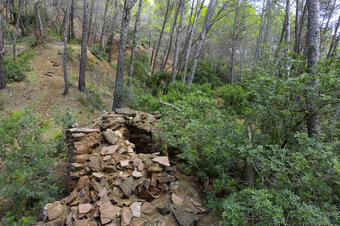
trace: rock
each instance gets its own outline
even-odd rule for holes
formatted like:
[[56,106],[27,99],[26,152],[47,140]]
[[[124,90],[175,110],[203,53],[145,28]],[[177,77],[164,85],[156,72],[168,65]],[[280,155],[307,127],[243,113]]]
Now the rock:
[[123,192],[126,196],[130,196],[132,191],[133,185],[134,180],[133,177],[129,177],[129,178],[120,183],[119,186]]
[[65,211],[65,207],[58,201],[58,202],[47,204],[47,212],[48,218],[49,220],[53,220],[57,218]]
[[103,161],[107,161],[113,158],[109,155],[107,155],[103,157]]
[[88,204],[79,204],[78,211],[79,209],[79,218],[82,218],[84,216],[93,209],[93,206],[91,204],[87,203]]
[[75,226],[91,226],[91,223],[89,219],[85,219],[83,220],[75,220],[74,225]]
[[101,170],[101,165],[100,156],[98,155],[91,155],[89,159],[89,161],[90,161],[88,165],[92,170],[96,172],[100,172]]
[[105,201],[100,207],[100,216],[101,222],[102,224],[106,224],[110,222],[111,221],[117,217],[115,216],[119,216],[122,208],[115,206],[114,207],[110,201]]
[[168,202],[165,203],[161,205],[162,206],[157,207],[158,212],[162,215],[164,216],[169,214],[170,212],[170,207]]
[[72,133],[87,133],[100,132],[100,130],[99,129],[85,128],[73,128],[66,130]]
[[101,179],[104,175],[100,173],[92,173],[92,176],[97,177],[95,178]]
[[135,202],[131,204],[130,208],[132,212],[132,214],[133,216],[138,218],[141,217],[141,208],[142,202]]
[[142,160],[139,160],[138,163],[137,168],[139,171],[143,171],[144,169],[144,164]]
[[119,138],[120,137],[116,135],[111,129],[107,129],[106,131],[102,133],[106,141],[111,144],[114,145],[118,142]]
[[113,146],[104,147],[101,152],[101,155],[111,155],[115,153],[116,153],[116,152],[120,146],[121,145],[111,145]]
[[152,159],[153,161],[165,166],[170,166],[170,165],[168,157],[164,156],[157,156],[159,157],[154,157],[156,158]]
[[199,220],[197,216],[191,213],[187,212],[183,210],[174,210],[173,213],[176,220],[179,225],[180,226],[194,226]]
[[174,193],[172,193],[171,199],[174,204],[179,207],[182,207],[183,205],[183,199],[178,196]]
[[129,160],[122,160],[121,162],[120,160],[120,165],[123,167],[125,167],[129,165]]
[[88,154],[84,154],[82,155],[78,155],[72,156],[71,162],[76,163],[84,163],[86,158],[88,157]]
[[133,149],[134,148],[128,147],[128,153],[133,153],[134,152]]
[[128,108],[119,108],[114,111],[118,114],[125,115],[133,117],[136,116],[136,111],[133,110]]
[[138,218],[133,218],[130,224],[132,226],[145,226],[145,223],[142,219]]
[[143,174],[136,169],[135,169],[132,174],[133,177],[139,178],[143,176]]
[[158,166],[153,166],[155,167],[150,167],[146,170],[149,172],[162,172],[163,170],[164,169]]
[[174,176],[166,174],[167,175],[162,176],[158,176],[157,179],[159,183],[166,183],[175,182],[176,180],[176,178]]
[[142,213],[147,214],[151,214],[156,210],[154,206],[153,206],[148,202],[144,202],[141,207],[141,209]]
[[121,217],[121,224],[122,226],[126,226],[129,225],[130,222],[133,216],[132,213],[131,209],[127,207],[123,207]]

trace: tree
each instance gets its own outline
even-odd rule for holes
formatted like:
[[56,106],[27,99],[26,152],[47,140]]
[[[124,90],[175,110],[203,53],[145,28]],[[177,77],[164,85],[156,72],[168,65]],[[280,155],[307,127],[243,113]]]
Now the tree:
[[4,89],[6,87],[6,83],[5,78],[3,67],[3,60],[5,49],[3,36],[2,27],[2,16],[0,13],[0,89]]
[[181,35],[183,30],[182,26],[185,12],[185,5],[186,1],[185,0],[181,0],[180,5],[181,11],[180,20],[178,26],[176,30],[175,47],[174,55],[173,58],[173,62],[172,75],[171,82],[173,82],[176,80],[176,76],[178,64],[179,45],[179,43],[181,39]]
[[79,91],[83,92],[85,89],[85,75],[86,71],[87,51],[87,47],[88,27],[88,15],[87,17],[88,11],[88,7],[87,0],[84,0],[84,10],[82,30],[82,34],[81,53],[80,65],[79,76],[79,80],[78,87]]
[[118,56],[117,63],[116,78],[114,94],[113,105],[112,109],[113,111],[121,107],[122,101],[123,84],[124,72],[125,55],[127,38],[129,24],[132,5],[133,0],[125,0],[124,3],[122,19],[121,23],[120,40]]
[[164,70],[168,61],[169,56],[171,52],[173,40],[173,33],[174,33],[177,22],[177,20],[181,5],[181,1],[178,1],[178,6],[175,13],[173,24],[171,28],[169,41],[168,46],[168,47],[165,52],[164,56],[165,56],[162,64],[160,70]]
[[340,34],[339,37],[337,37],[338,29],[339,31],[340,21],[340,15],[337,22],[334,32],[331,43],[327,56],[328,58],[332,56],[335,52],[337,48],[337,42],[339,42]]
[[71,5],[70,20],[70,39],[75,39],[75,35],[74,20],[74,10],[75,12],[74,7],[75,9],[74,4],[75,4],[74,0],[71,0]]
[[88,43],[89,41],[91,36],[92,30],[93,18],[94,8],[95,0],[92,0],[91,2],[90,17],[89,23],[88,38]]
[[19,25],[22,11],[22,6],[23,0],[19,0],[18,11],[17,19],[15,29],[13,40],[13,59],[15,62],[16,58],[16,44],[17,40],[18,32]]
[[110,0],[106,0],[105,9],[103,19],[103,25],[101,30],[100,41],[101,46],[103,53],[105,50],[104,40],[104,36],[106,25],[106,17],[108,9],[109,1]]
[[204,25],[201,33],[200,34],[199,38],[193,57],[193,63],[191,69],[191,70],[187,83],[188,88],[192,88],[191,87],[194,77],[196,71],[196,67],[197,65],[200,52],[201,49],[206,37],[209,26],[210,27],[212,20],[218,1],[216,0],[211,0],[208,6],[207,12],[206,13]]
[[318,135],[320,130],[320,125],[318,113],[316,107],[316,103],[318,95],[318,91],[317,87],[319,83],[319,79],[317,77],[317,71],[316,67],[319,61],[320,57],[320,4],[319,0],[307,0],[308,15],[307,36],[307,55],[308,63],[307,61],[308,73],[314,78],[311,78],[311,90],[307,98],[308,109],[307,118],[307,129],[309,137],[314,137]]
[[139,0],[138,13],[137,11],[135,26],[133,36],[133,42],[131,50],[131,56],[130,60],[129,75],[130,78],[129,83],[133,75],[134,71],[134,65],[135,55],[135,51],[137,44],[137,34],[139,30],[140,22],[140,17],[142,9],[143,0]]
[[65,20],[66,22],[64,26],[64,47],[63,64],[64,81],[65,85],[63,95],[67,95],[69,91],[69,83],[67,71],[68,52],[68,47],[67,49],[68,43],[67,45],[68,39],[67,40],[68,28],[69,17],[70,7],[70,3],[71,2],[67,1],[66,2]]
[[37,0],[34,3],[34,16],[35,14],[34,27],[35,35],[37,44],[39,44],[44,38],[44,31],[40,14],[39,7],[40,2],[41,1]]
[[166,9],[164,18],[163,23],[160,34],[157,45],[156,51],[154,57],[152,69],[151,75],[153,75],[157,62],[158,55],[162,40],[165,27],[167,22],[170,9],[170,0],[167,0],[166,5]]
[[112,28],[110,29],[112,29],[108,44],[109,51],[108,58],[108,62],[111,63],[112,61],[113,44],[114,40],[114,35],[116,27],[116,21],[119,11],[117,0],[114,0],[114,8],[115,8],[112,24]]

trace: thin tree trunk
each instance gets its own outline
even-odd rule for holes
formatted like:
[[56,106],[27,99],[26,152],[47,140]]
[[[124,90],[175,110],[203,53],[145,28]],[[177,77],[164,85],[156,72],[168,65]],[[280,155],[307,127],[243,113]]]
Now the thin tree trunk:
[[299,9],[300,11],[299,4],[299,0],[296,0],[296,7],[295,22],[295,37],[294,52],[297,53],[298,53],[298,40],[299,24]]
[[44,39],[43,28],[42,22],[39,10],[39,1],[36,1],[34,4],[35,23],[35,32],[36,40],[37,44],[40,44],[40,40],[41,41]]
[[[320,57],[320,5],[319,0],[307,0],[308,8],[308,17],[307,40],[307,53],[308,63],[307,65],[309,74],[314,77],[317,73],[316,67],[319,61]],[[307,102],[308,106],[307,121],[307,129],[309,137],[317,137],[320,131],[320,125],[318,113],[316,107],[316,103],[318,96],[318,92],[317,87],[319,83],[318,78],[313,78],[311,85],[312,91],[308,96]]]
[[112,29],[111,34],[109,39],[108,48],[109,48],[108,61],[110,63],[112,62],[113,46],[114,39],[114,35],[116,27],[116,19],[118,15],[119,10],[117,0],[115,0],[114,5],[115,9],[112,25]]
[[303,8],[303,12],[300,18],[300,22],[298,34],[298,37],[296,51],[297,49],[297,54],[299,54],[301,50],[301,44],[300,46],[301,40],[302,32],[305,21],[306,14],[307,10],[307,2],[306,2]]
[[234,78],[234,60],[236,48],[237,34],[237,30],[238,18],[239,12],[240,0],[237,0],[237,2],[235,14],[233,29],[232,40],[232,50],[230,59],[229,64],[228,72],[230,77],[230,82],[233,86]]
[[4,72],[3,67],[3,60],[5,49],[3,36],[2,27],[2,16],[0,13],[0,89],[4,89],[6,88],[6,84]]
[[170,5],[170,0],[167,0],[166,10],[163,23],[160,35],[158,41],[157,48],[155,54],[154,60],[152,68],[152,72],[151,75],[155,74],[154,73],[155,67],[157,63],[157,59],[159,51],[160,45],[161,47],[161,42],[162,40],[165,27],[165,25],[166,25],[169,13]]
[[129,83],[130,85],[131,81],[134,71],[134,70],[135,52],[137,44],[137,34],[139,30],[140,22],[141,11],[142,11],[143,0],[139,0],[138,11],[137,13],[135,25],[133,37],[133,42],[131,52],[130,64],[129,71]]
[[334,1],[334,2],[331,9],[330,13],[328,17],[328,21],[327,19],[326,25],[323,31],[320,42],[320,48],[322,48],[323,44],[324,43],[326,34],[329,28],[329,24],[331,19],[332,18],[335,7],[337,1],[335,0]]
[[63,64],[64,82],[65,85],[63,95],[67,95],[69,91],[69,83],[67,71],[68,52],[68,47],[67,49],[68,41],[67,37],[68,31],[68,25],[70,6],[70,2],[68,1],[66,1],[66,6],[65,19],[64,34],[64,47]]
[[[255,175],[254,168],[252,164],[246,162],[246,168],[245,166],[246,170],[245,169],[246,173],[246,179],[248,186],[254,186],[255,182]],[[248,139],[249,143],[252,143],[253,138],[252,135],[252,131],[250,126],[248,126]]]
[[327,56],[328,58],[332,56],[333,50],[334,49],[338,48],[336,47],[337,35],[340,24],[340,16],[339,16],[334,32],[331,43]]
[[263,39],[264,20],[265,18],[265,4],[266,4],[264,0],[263,1],[263,5],[262,9],[260,25],[258,38],[255,52],[255,56],[254,65],[258,64],[257,63],[258,58],[260,57],[261,47]]
[[125,0],[124,5],[122,19],[121,25],[120,40],[118,57],[117,64],[116,78],[114,94],[113,105],[112,109],[113,111],[121,107],[122,103],[123,82],[124,74],[124,70],[125,56],[127,37],[131,11],[132,5],[132,0]]
[[[71,9],[70,20],[71,32],[70,30],[71,34],[71,38],[74,39],[75,39],[75,35],[74,20],[74,0],[71,0]],[[86,19],[87,21],[87,18]]]
[[19,25],[22,11],[22,4],[23,0],[19,0],[18,12],[16,24],[14,35],[13,42],[13,60],[16,61],[16,44],[17,40],[18,32]]
[[82,30],[82,34],[81,53],[80,65],[79,76],[79,80],[78,87],[79,91],[83,92],[85,89],[85,75],[86,71],[87,51],[87,44],[88,30],[87,32],[88,26],[88,5],[87,0],[84,0],[84,10]]
[[186,1],[185,0],[181,0],[180,5],[181,11],[180,20],[178,26],[176,30],[175,48],[174,54],[173,61],[172,75],[171,82],[173,82],[176,80],[176,76],[178,64],[179,45],[180,39],[181,41],[182,28],[185,11],[186,5],[185,6]]
[[93,35],[93,40],[92,44],[95,44],[97,40],[96,41],[97,37],[97,31],[98,27],[97,23],[98,19],[98,2],[99,0],[96,1],[95,14],[94,28]]
[[168,61],[169,56],[171,52],[173,40],[173,36],[175,28],[177,23],[177,19],[179,14],[181,2],[179,2],[178,6],[175,13],[173,24],[170,31],[170,37],[167,50],[166,51],[164,55],[165,55],[165,57],[161,66],[160,70],[164,70]]
[[184,52],[185,58],[183,72],[182,79],[181,77],[182,83],[184,83],[186,82],[186,76],[188,65],[190,53],[191,48],[193,40],[193,34],[195,30],[196,22],[198,17],[199,11],[200,0],[197,0],[196,5],[196,9],[194,17],[193,24],[192,24],[188,39],[188,43],[186,47]]
[[152,52],[150,62],[150,67],[153,63],[154,55],[156,47],[156,43],[155,42],[152,48]]
[[211,0],[208,6],[207,12],[206,13],[204,25],[201,33],[194,53],[193,60],[193,64],[191,68],[191,70],[187,83],[188,88],[192,88],[191,87],[194,77],[199,56],[201,48],[205,40],[207,33],[207,29],[210,27],[212,20],[218,1],[216,0]]
[[88,42],[89,42],[92,32],[93,15],[94,10],[94,6],[95,0],[92,0],[91,5],[90,14],[90,18],[88,19],[90,19],[89,23],[88,38]]
[[105,9],[103,19],[103,25],[101,30],[100,41],[101,47],[103,52],[105,51],[104,36],[106,25],[106,17],[108,9],[109,1],[110,0],[106,0]]

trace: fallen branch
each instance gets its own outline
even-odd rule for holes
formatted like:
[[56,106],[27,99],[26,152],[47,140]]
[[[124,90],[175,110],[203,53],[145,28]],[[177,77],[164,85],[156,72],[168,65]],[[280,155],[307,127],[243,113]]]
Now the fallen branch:
[[160,103],[173,108],[178,111],[180,111],[180,109],[171,104],[160,100],[159,103]]

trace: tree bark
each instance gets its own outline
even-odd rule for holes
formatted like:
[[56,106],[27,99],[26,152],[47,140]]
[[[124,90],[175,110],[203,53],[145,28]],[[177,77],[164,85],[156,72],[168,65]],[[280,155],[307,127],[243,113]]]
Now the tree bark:
[[331,57],[334,51],[332,50],[336,50],[337,35],[340,24],[340,15],[337,22],[337,23],[335,27],[334,33],[332,39],[331,43],[327,56],[328,58]]
[[[196,5],[196,9],[193,22],[192,24],[188,38],[188,42],[185,49],[184,54],[185,58],[183,72],[181,80],[182,80],[182,83],[185,83],[186,81],[186,76],[188,65],[190,53],[191,48],[193,41],[193,34],[195,30],[196,22],[198,17],[199,11],[200,0],[197,0]],[[190,22],[191,24],[191,21]]]
[[300,9],[299,4],[299,0],[296,0],[296,6],[295,21],[295,37],[294,52],[297,53],[298,53],[298,40],[299,24],[299,13]]
[[239,15],[240,0],[237,0],[237,3],[235,13],[234,23],[233,27],[232,42],[232,50],[230,59],[229,64],[228,72],[230,77],[230,82],[233,86],[234,78],[234,60],[236,48],[237,34],[238,14]]
[[70,26],[71,38],[74,39],[75,39],[75,35],[74,22],[74,0],[71,0],[71,6],[70,21]]
[[131,11],[132,5],[132,0],[125,0],[124,3],[123,13],[122,18],[121,26],[120,39],[119,50],[117,63],[116,78],[114,94],[113,105],[112,109],[113,111],[121,107],[122,103],[123,82],[124,76],[124,70],[125,56],[127,37]]
[[94,28],[93,35],[92,39],[93,38],[92,44],[95,44],[97,40],[96,41],[97,37],[97,31],[98,27],[97,29],[98,24],[97,26],[98,14],[98,2],[99,0],[96,1],[95,13]]
[[165,57],[162,64],[160,69],[161,71],[164,70],[168,61],[169,56],[171,52],[173,40],[173,36],[175,28],[177,23],[177,19],[179,14],[181,3],[180,1],[179,3],[175,13],[173,24],[170,31],[170,37],[167,50],[166,51],[164,55],[165,55]]
[[3,37],[2,26],[2,16],[0,13],[0,89],[4,89],[6,88],[6,84],[4,72],[3,67],[3,61],[5,49],[4,41]]
[[37,44],[39,44],[44,38],[44,32],[41,18],[39,10],[39,1],[36,1],[34,4],[35,23],[35,35]]
[[166,23],[167,23],[169,13],[170,5],[170,0],[167,0],[166,10],[163,23],[160,35],[159,37],[157,46],[154,59],[153,61],[152,71],[151,75],[155,74],[154,73],[155,67],[157,63],[157,59],[159,51],[159,50],[163,36],[164,31]]
[[307,39],[307,56],[308,60],[307,67],[308,73],[312,76],[317,78],[312,78],[311,86],[312,90],[307,98],[307,111],[308,109],[307,118],[307,129],[309,137],[317,137],[320,131],[320,125],[318,113],[316,107],[316,103],[318,96],[318,91],[317,87],[319,83],[319,81],[316,75],[317,71],[316,67],[319,61],[320,57],[320,5],[319,0],[307,0],[308,14]]
[[65,85],[63,95],[67,95],[69,91],[69,83],[67,71],[68,52],[68,47],[67,49],[68,43],[67,35],[68,33],[68,25],[70,6],[70,2],[68,1],[66,1],[66,5],[65,20],[66,21],[64,27],[64,47],[63,64],[64,82]]
[[101,30],[100,41],[101,47],[103,52],[105,51],[104,36],[106,25],[106,17],[108,9],[109,1],[110,0],[106,0],[105,9],[103,19],[103,25]]
[[128,80],[130,85],[131,80],[133,76],[134,70],[135,52],[137,44],[137,34],[139,30],[140,23],[140,19],[142,8],[143,0],[139,0],[138,11],[136,17],[134,32],[133,37],[133,42],[131,52],[130,64],[129,71],[129,77],[130,79]]
[[82,32],[81,54],[80,64],[79,77],[78,87],[79,91],[83,92],[85,89],[85,75],[86,71],[87,51],[87,47],[88,27],[88,5],[87,0],[84,0],[84,6]]
[[22,11],[22,6],[23,0],[19,0],[18,12],[16,24],[13,40],[13,60],[16,61],[16,44],[17,40],[18,32],[19,25]]
[[118,15],[119,10],[117,0],[115,0],[114,4],[115,10],[112,24],[112,28],[110,29],[112,29],[111,34],[109,39],[108,48],[109,48],[108,61],[110,63],[112,62],[113,46],[114,39],[114,35],[116,27],[116,19]]
[[331,19],[332,18],[335,7],[337,1],[335,0],[334,1],[334,2],[330,11],[330,13],[327,20],[325,28],[324,27],[320,42],[320,48],[322,48],[323,44],[324,43],[326,34],[329,28],[329,24]]
[[185,6],[186,1],[185,0],[181,0],[180,5],[181,11],[180,20],[178,26],[176,30],[175,47],[174,55],[173,58],[173,62],[172,75],[171,82],[173,82],[176,80],[176,76],[178,64],[179,45],[180,39],[181,41],[181,36],[183,29],[184,28],[182,28],[185,11],[186,5]]
[[88,43],[89,41],[91,36],[92,30],[93,17],[94,7],[95,0],[92,0],[91,4],[90,15],[89,27],[88,34]]
[[[246,159],[245,162],[246,160],[246,165],[245,169],[246,173],[246,179],[248,186],[254,186],[255,182],[255,174],[253,165],[249,163],[248,164]],[[253,138],[252,135],[252,131],[250,126],[248,126],[248,139],[249,143],[252,143]]]
[[205,40],[207,34],[207,30],[210,26],[218,1],[216,0],[211,0],[208,6],[207,12],[206,13],[204,25],[201,33],[194,53],[193,60],[193,64],[191,68],[191,70],[187,83],[188,88],[192,88],[191,87],[194,77],[196,71],[196,67],[197,65],[200,52],[202,46]]
[[[266,6],[266,2],[263,0],[263,5],[262,9],[260,25],[258,37],[255,53],[254,65],[258,64],[257,63],[257,60],[260,58],[261,54],[261,47],[263,40],[264,21],[265,19],[265,11],[267,7]],[[267,0],[267,4],[268,2],[268,0]]]

